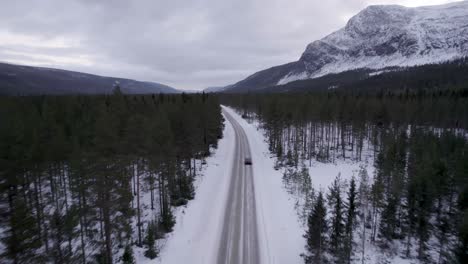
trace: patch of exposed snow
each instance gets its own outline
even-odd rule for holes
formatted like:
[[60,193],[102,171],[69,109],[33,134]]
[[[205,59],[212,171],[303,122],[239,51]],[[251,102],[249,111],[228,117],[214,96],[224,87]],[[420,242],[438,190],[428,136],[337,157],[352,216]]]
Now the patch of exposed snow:
[[277,85],[281,85],[286,84],[293,81],[308,79],[309,77],[308,73],[304,71],[305,72],[297,73],[293,74],[291,73],[287,75],[278,81]]
[[382,70],[379,71],[377,71],[369,73],[368,76],[371,76],[369,77],[374,76],[380,75],[388,71]]
[[356,58],[344,57],[339,60],[335,63],[328,64],[324,66],[319,70],[309,76],[309,78],[317,78],[328,74],[341,72],[351,70],[365,68],[378,70],[383,68],[396,66],[399,67],[406,67],[417,66],[447,62],[464,57],[456,50],[446,51],[434,51],[427,55],[417,55],[410,57],[406,57],[398,53],[390,56],[385,56],[381,57],[377,56]]
[[345,181],[349,182],[353,176],[354,176],[357,181],[359,172],[362,168],[365,168],[368,174],[372,176],[375,169],[373,165],[373,160],[369,157],[368,159],[361,162],[350,161],[346,160],[339,159],[334,163],[327,163],[315,161],[308,167],[313,186],[315,190],[321,190],[325,193],[328,193],[328,188],[333,182],[338,175],[340,175],[341,179]]

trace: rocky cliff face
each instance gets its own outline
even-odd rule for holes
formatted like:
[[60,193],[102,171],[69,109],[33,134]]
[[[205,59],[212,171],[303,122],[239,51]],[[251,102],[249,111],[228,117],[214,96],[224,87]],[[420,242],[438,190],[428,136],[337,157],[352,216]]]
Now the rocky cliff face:
[[362,68],[379,69],[394,66],[411,66],[438,63],[452,60],[462,57],[468,56],[468,0],[444,5],[410,8],[394,5],[387,5],[369,6],[350,19],[345,27],[319,40],[310,43],[298,61],[268,69],[255,74],[242,81],[235,84],[231,89],[239,89],[248,87],[254,90],[260,83],[263,87],[284,84],[292,81],[319,77],[331,73],[337,73],[348,70]]

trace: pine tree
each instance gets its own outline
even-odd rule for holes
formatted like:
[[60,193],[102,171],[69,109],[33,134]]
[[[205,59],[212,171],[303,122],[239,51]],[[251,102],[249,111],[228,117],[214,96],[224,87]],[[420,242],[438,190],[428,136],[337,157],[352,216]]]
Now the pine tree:
[[314,206],[308,218],[307,224],[308,228],[306,233],[304,236],[306,239],[306,253],[302,255],[304,259],[305,263],[317,263],[315,264],[327,263],[326,255],[327,245],[327,239],[326,235],[328,230],[327,218],[327,211],[324,202],[323,196],[321,192],[319,193]]
[[[455,257],[458,264],[467,263],[468,261],[468,186],[465,186],[459,198],[458,205],[460,212],[459,224],[457,232],[457,236],[459,237],[459,242],[456,246],[454,250]],[[464,166],[467,166],[468,170],[468,166],[465,162]]]
[[395,230],[397,223],[397,200],[393,197],[388,197],[386,202],[384,205],[383,210],[381,216],[379,230],[380,228],[380,234],[383,239],[383,244],[385,245],[395,238]]
[[417,205],[416,215],[417,219],[416,232],[419,242],[418,249],[418,258],[423,261],[427,261],[427,243],[430,237],[430,231],[429,212],[431,205],[431,199],[428,192],[428,183],[424,180],[420,184],[420,188],[419,199]]
[[377,228],[378,226],[378,221],[382,205],[384,184],[382,178],[381,178],[379,173],[376,173],[378,174],[374,177],[374,181],[371,187],[370,198],[371,203],[372,207],[372,211],[370,216],[371,222],[371,242],[375,242],[378,232]]
[[154,221],[150,221],[152,222],[148,223],[147,232],[146,241],[145,241],[148,248],[147,249],[144,254],[145,254],[145,256],[151,259],[153,259],[157,257],[158,256],[158,252],[156,246],[156,227]]
[[344,263],[345,256],[343,248],[344,246],[345,230],[343,214],[344,214],[343,205],[343,201],[341,191],[341,184],[342,186],[340,175],[338,175],[335,179],[331,186],[329,187],[328,202],[331,209],[330,242],[330,252],[334,257],[336,263]]
[[304,196],[304,201],[303,208],[301,214],[301,221],[306,221],[309,214],[313,207],[314,201],[316,197],[314,188],[312,186],[311,177],[310,177],[308,168],[304,165],[301,170],[300,177],[299,187],[302,195]]
[[133,250],[130,244],[125,247],[124,253],[122,257],[122,260],[123,264],[135,264],[135,259],[133,254]]
[[366,169],[362,168],[359,174],[360,180],[359,191],[358,196],[359,202],[359,209],[360,207],[359,213],[360,219],[362,223],[361,228],[361,248],[362,246],[361,258],[362,264],[364,261],[366,250],[365,246],[366,240],[367,219],[370,215],[368,211],[369,201],[369,178]]
[[405,214],[404,227],[406,235],[406,248],[405,253],[406,257],[410,257],[411,250],[412,244],[412,239],[415,233],[416,226],[417,222],[416,213],[417,209],[416,186],[417,184],[414,179],[410,179],[410,180],[407,184],[405,192],[405,196],[406,200],[404,206],[405,210]]
[[463,213],[461,220],[460,227],[459,225],[458,235],[460,239],[460,243],[456,246],[455,251],[456,260],[457,260],[459,264],[466,263],[467,263],[468,259],[468,209],[466,209]]
[[10,200],[11,205],[10,207],[9,216],[10,228],[6,230],[6,236],[2,239],[6,247],[5,255],[15,263],[15,264],[26,263],[30,261],[39,261],[41,256],[37,254],[36,250],[42,246],[35,220],[26,204],[20,197],[16,197]]
[[346,263],[351,263],[351,259],[353,251],[353,233],[355,225],[355,221],[357,213],[356,198],[357,194],[356,189],[356,185],[354,177],[352,177],[348,193],[347,206],[347,213],[345,225],[345,243],[344,248],[346,260]]

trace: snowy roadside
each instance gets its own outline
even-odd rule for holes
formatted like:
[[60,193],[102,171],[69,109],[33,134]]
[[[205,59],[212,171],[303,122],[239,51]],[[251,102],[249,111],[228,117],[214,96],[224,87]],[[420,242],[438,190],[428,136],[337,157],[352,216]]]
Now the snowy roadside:
[[[304,206],[304,196],[300,192],[300,187],[293,185],[301,182],[290,185],[283,182],[283,174],[290,170],[300,172],[301,168],[306,168],[316,195],[319,190],[327,194],[335,178],[339,175],[343,190],[343,196],[347,193],[350,180],[353,176],[359,185],[361,179],[359,174],[364,171],[367,176],[367,184],[372,184],[375,171],[375,154],[373,145],[369,141],[365,141],[365,149],[362,155],[362,159],[358,161],[353,159],[333,158],[333,162],[321,162],[314,159],[306,162],[297,168],[283,166],[277,171],[273,169],[276,160],[270,152],[262,132],[257,121],[249,122],[241,117],[235,110],[225,107],[246,131],[251,146],[254,168],[255,186],[257,205],[261,209],[257,211],[259,226],[264,226],[259,235],[261,243],[268,242],[260,245],[262,249],[262,263],[304,263],[303,259],[299,255],[305,252],[305,241],[302,237],[306,229],[304,218],[299,217]],[[382,250],[379,243],[371,242],[370,228],[363,225],[362,219],[358,218],[360,222],[354,233],[355,252],[350,263],[367,263],[372,264],[395,263],[402,264],[425,263],[414,258],[407,258],[403,255],[398,253],[400,249],[405,247],[404,243],[398,240],[393,240],[388,249]],[[432,236],[429,247],[437,248],[437,244]],[[376,217],[377,227],[380,220]],[[412,252],[413,257],[418,254],[416,252]],[[432,250],[431,254],[438,254]],[[372,209],[368,208],[367,213]]]
[[261,250],[260,254],[262,263],[304,263],[300,255],[304,251],[305,242],[303,235],[304,231],[300,224],[298,217],[294,209],[294,202],[286,191],[283,186],[281,171],[275,171],[274,166],[275,160],[270,157],[268,147],[261,132],[253,125],[248,123],[243,119],[231,108],[222,107],[227,111],[235,118],[244,129],[247,135],[250,145],[253,163],[256,205],[257,209],[257,218],[259,230],[259,241]]
[[[253,158],[256,196],[258,209],[259,226],[264,226],[260,235],[261,241],[266,243],[261,245],[263,263],[303,263],[303,259],[299,255],[305,251],[305,241],[302,236],[305,232],[305,223],[300,218],[301,208],[304,204],[304,196],[288,193],[283,180],[284,167],[276,171],[274,167],[276,160],[270,153],[262,131],[258,129],[258,123],[254,122],[250,124],[232,109],[225,107],[243,127],[248,136]],[[328,163],[313,161],[307,167],[313,188],[318,191],[328,192],[328,188],[339,174],[343,181],[348,181],[354,176],[357,180],[360,169],[366,169],[369,175],[373,175],[374,171],[372,151],[368,150],[364,155],[364,159],[360,162],[338,159],[333,163]],[[373,250],[369,250],[365,257],[372,260],[376,259],[378,256]],[[372,247],[367,243],[368,248]]]
[[[207,165],[196,181],[196,192],[195,199],[189,202],[187,206],[177,208],[175,213],[176,221],[173,232],[167,235],[166,239],[162,242],[160,257],[155,260],[150,260],[143,256],[143,250],[135,249],[137,263],[215,263],[223,224],[222,220],[226,202],[235,144],[235,138],[234,131],[230,123],[226,121],[223,136],[215,153],[207,159]],[[236,119],[246,132],[249,142],[253,161],[255,193],[259,231],[260,254],[262,263],[304,263],[300,255],[304,252],[305,240],[303,236],[305,230],[299,218],[296,208],[298,202],[295,197],[287,192],[283,182],[283,170],[274,170],[276,159],[271,156],[264,136],[257,128],[256,123],[250,124],[231,108],[222,107]],[[363,164],[357,164],[353,162],[339,161],[335,163],[328,163],[314,162],[308,167],[314,188],[326,190],[340,172],[342,180],[349,180],[352,175],[357,176],[357,172]],[[367,166],[371,176],[373,166]]]
[[195,198],[185,206],[177,208],[174,213],[176,222],[173,232],[167,235],[162,243],[160,255],[157,259],[151,260],[145,257],[142,250],[135,251],[135,255],[138,263],[162,263],[166,264],[193,263],[215,263],[217,252],[219,239],[222,227],[222,220],[229,182],[234,150],[235,138],[234,131],[230,123],[226,121],[222,139],[219,140],[218,147],[213,155],[206,160],[207,164],[204,172],[200,173],[195,182],[196,190]]

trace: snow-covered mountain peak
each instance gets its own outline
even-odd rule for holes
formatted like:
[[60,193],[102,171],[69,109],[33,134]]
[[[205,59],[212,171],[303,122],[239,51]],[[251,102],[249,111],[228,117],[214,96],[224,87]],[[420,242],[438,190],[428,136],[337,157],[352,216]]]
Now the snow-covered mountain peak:
[[284,84],[295,80],[318,77],[330,73],[334,73],[357,68],[372,68],[377,69],[392,66],[409,66],[440,62],[454,59],[468,55],[468,1],[464,1],[442,5],[411,8],[397,5],[375,5],[367,7],[349,20],[345,27],[331,34],[320,40],[315,41],[308,45],[298,62],[303,64],[304,68],[302,72],[295,71],[287,73],[284,77],[279,80],[278,84]]
[[369,6],[351,18],[343,28],[309,44],[298,61],[276,66],[256,73],[230,86],[226,90],[236,91],[260,89],[284,84],[298,80],[316,78],[328,74],[363,68],[374,69],[378,71],[388,67],[396,67],[415,66],[445,62],[468,56],[468,0],[441,5],[417,7],[407,7],[396,5],[375,5]]
[[344,31],[348,32],[352,37],[357,38],[362,36],[366,36],[370,34],[382,34],[382,32],[389,29],[400,28],[410,22],[413,10],[402,6],[394,5],[386,6],[378,5],[374,5],[368,7],[350,19],[344,29]]

